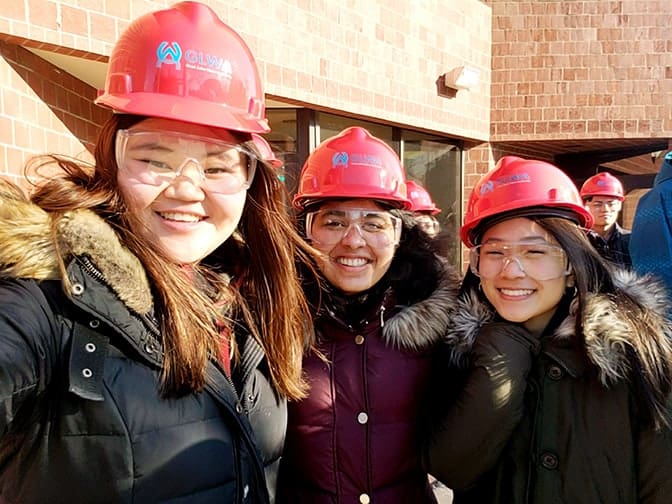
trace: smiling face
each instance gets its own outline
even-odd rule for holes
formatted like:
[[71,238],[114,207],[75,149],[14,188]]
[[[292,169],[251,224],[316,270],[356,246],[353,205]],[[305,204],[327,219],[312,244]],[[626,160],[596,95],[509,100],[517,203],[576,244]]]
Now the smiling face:
[[[505,258],[498,247],[489,260],[485,256],[479,260],[492,261],[481,266],[489,266],[496,260],[500,261],[498,268],[490,267],[485,275],[485,268],[481,267],[483,272],[480,276],[482,291],[501,317],[508,321],[522,323],[527,329],[536,334],[541,333],[552,317],[566,289],[570,276],[566,257],[561,253],[555,253],[557,244],[553,237],[534,221],[526,218],[513,218],[494,225],[484,233],[481,242],[482,246],[508,244],[517,244],[512,249],[517,254]],[[535,279],[530,276],[530,271],[540,278],[552,278],[544,280]],[[523,270],[527,264],[529,272]]]
[[355,199],[354,200],[326,202],[313,216],[309,217],[312,230],[308,230],[309,237],[316,248],[325,254],[325,258],[320,262],[319,266],[326,279],[334,286],[346,294],[353,294],[365,291],[373,286],[383,277],[390,267],[400,235],[400,221],[373,200]]
[[[119,166],[117,181],[129,211],[137,215],[143,226],[135,231],[149,241],[177,264],[191,264],[196,263],[211,253],[232,235],[241,218],[247,194],[245,186],[230,195],[212,191],[207,187],[221,188],[219,178],[223,170],[213,163],[225,157],[227,171],[236,164],[231,162],[240,159],[245,171],[247,166],[243,155],[235,149],[228,149],[223,153],[219,152],[214,162],[210,143],[187,140],[161,141],[161,145],[149,147],[146,138],[143,144],[134,144],[134,140],[129,140],[120,158],[127,159],[126,155],[132,156],[133,166]],[[210,138],[220,146],[235,145],[240,142],[226,130],[216,129],[159,118],[149,118],[129,128],[129,132],[145,131],[158,133],[167,131],[188,136]],[[140,168],[142,161],[149,156],[153,157],[160,156],[172,160],[190,160],[180,168],[179,176],[172,179],[164,174],[151,180]],[[164,171],[168,170],[164,163],[158,167]],[[203,179],[206,169],[208,180]]]

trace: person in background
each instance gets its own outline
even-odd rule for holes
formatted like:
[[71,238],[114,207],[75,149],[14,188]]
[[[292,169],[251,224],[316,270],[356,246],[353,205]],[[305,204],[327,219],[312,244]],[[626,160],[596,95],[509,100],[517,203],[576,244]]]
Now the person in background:
[[458,308],[454,315],[447,340],[452,358],[470,348],[462,379],[453,388],[457,393],[434,398],[446,404],[446,411],[431,434],[427,461],[430,472],[455,492],[455,503],[539,504],[666,503],[672,494],[672,437],[669,406],[672,381],[672,326],[665,315],[670,304],[659,284],[625,269],[609,267],[587,240],[584,229],[593,223],[574,185],[564,172],[549,163],[506,155],[472,189],[460,237],[470,250],[469,269],[464,279]]
[[629,248],[633,266],[635,270],[642,274],[651,273],[661,279],[665,284],[671,297],[672,295],[672,150],[664,156],[661,168],[654,181],[653,188],[641,197],[638,202],[633,222]]
[[580,193],[586,207],[593,217],[594,223],[588,235],[591,242],[601,256],[620,266],[629,268],[632,264],[629,251],[630,231],[620,227],[617,221],[625,198],[622,184],[616,177],[606,172],[602,172],[591,177],[585,181],[581,188]]
[[417,226],[429,235],[432,239],[440,233],[440,225],[435,215],[441,212],[441,209],[437,207],[426,189],[416,182],[409,180],[407,184],[408,197],[411,202],[411,211],[413,212]]
[[321,143],[309,156],[302,169],[298,191],[294,199],[307,240],[323,254],[317,263],[323,277],[319,283],[307,283],[305,289],[313,304],[316,335],[316,348],[304,358],[304,371],[312,389],[306,399],[290,402],[287,440],[280,470],[278,501],[284,503],[436,503],[426,472],[421,468],[421,440],[427,426],[424,413],[435,401],[429,383],[435,349],[443,338],[456,298],[459,279],[455,271],[433,252],[430,238],[416,226],[410,213],[404,173],[398,156],[387,144],[360,127],[350,127]]
[[[286,175],[284,169],[284,162],[277,157],[270,145],[262,135],[252,133],[252,139],[262,159],[275,169],[277,177],[283,184],[286,183]],[[287,199],[291,196],[287,195]]]
[[[203,3],[184,2],[136,18],[121,35],[110,56],[105,87],[96,102],[115,111],[100,131],[95,148],[95,166],[53,154],[31,165],[38,175],[47,167],[51,171],[27,197],[8,181],[0,187],[0,502],[178,502],[267,503],[272,500],[286,426],[286,400],[305,397],[307,386],[301,375],[301,358],[311,333],[306,328],[310,315],[294,262],[309,252],[283,207],[282,186],[271,167],[260,160],[250,135],[268,131],[262,90],[255,60],[241,37]],[[226,68],[184,59],[188,51],[199,51],[232,65]]]
[[277,158],[269,143],[265,139],[264,137],[258,134],[254,133],[252,135],[252,139],[255,145],[259,152],[262,159],[273,167],[277,170],[281,169],[283,166],[283,161]]

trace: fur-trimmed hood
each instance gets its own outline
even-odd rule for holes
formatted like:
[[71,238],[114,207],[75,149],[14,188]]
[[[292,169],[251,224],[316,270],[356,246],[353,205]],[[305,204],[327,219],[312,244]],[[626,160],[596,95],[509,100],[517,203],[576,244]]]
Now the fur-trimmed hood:
[[4,185],[0,186],[0,278],[28,278],[37,280],[62,279],[57,258],[57,250],[50,231],[54,227],[59,249],[66,263],[74,257],[87,256],[105,278],[108,284],[127,307],[138,313],[148,313],[152,306],[152,297],[145,271],[139,260],[122,245],[112,227],[103,219],[88,209],[67,212],[62,215],[51,215]]
[[[459,288],[459,279],[453,267],[446,264],[439,273],[440,277],[437,286],[431,294],[426,298],[410,305],[406,305],[395,308],[395,291],[389,286],[385,292],[380,294],[382,298],[377,304],[368,310],[365,319],[370,320],[378,317],[382,332],[382,337],[386,344],[394,348],[415,351],[422,350],[442,341],[444,337],[453,312],[456,308]],[[317,318],[328,318],[336,320],[339,324],[348,325],[328,303],[319,308]],[[386,318],[385,313],[395,311],[390,317]]]
[[[582,322],[583,336],[577,339],[575,332],[578,303],[576,297],[571,303],[568,316],[561,322],[550,337],[560,341],[573,339],[582,342],[587,358],[596,367],[600,381],[605,385],[623,381],[639,381],[645,388],[661,390],[665,388],[664,383],[669,382],[671,365],[669,359],[672,354],[672,324],[667,317],[671,304],[666,291],[660,282],[649,275],[642,275],[622,269],[615,269],[612,277],[619,295],[612,295],[604,293],[590,294],[587,298],[585,312]],[[447,340],[457,361],[463,362],[475,340],[480,326],[496,319],[496,313],[472,291],[460,299],[460,305],[453,317]],[[654,409],[664,409],[664,404],[655,404]]]
[[383,339],[392,347],[416,350],[427,348],[443,339],[446,329],[457,306],[459,280],[452,267],[446,265],[436,288],[429,297],[412,305],[404,307],[397,313],[385,322],[382,328]]

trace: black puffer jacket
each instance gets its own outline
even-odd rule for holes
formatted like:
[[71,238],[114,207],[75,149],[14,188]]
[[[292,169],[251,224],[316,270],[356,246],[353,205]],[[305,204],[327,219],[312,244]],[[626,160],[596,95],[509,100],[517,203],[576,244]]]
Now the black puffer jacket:
[[162,399],[159,394],[162,355],[157,326],[151,316],[152,294],[139,261],[120,246],[112,229],[95,215],[84,210],[67,214],[59,223],[60,238],[74,254],[68,264],[69,291],[66,295],[55,264],[39,209],[31,206],[9,213],[0,200],[0,263],[7,278],[0,281],[0,502],[113,502],[264,503],[269,501],[264,474],[264,465],[274,487],[275,473],[284,440],[286,405],[271,389],[262,350],[254,340],[238,334],[242,365],[233,373],[239,392],[215,362],[209,365],[207,390],[177,399]]
[[[672,351],[672,324],[665,318],[670,308],[662,287],[649,277],[640,277],[623,269],[615,271],[613,281],[622,296],[605,293],[589,293],[584,314],[578,314],[577,299],[565,299],[541,337],[533,336],[518,324],[500,321],[493,310],[472,291],[462,299],[448,336],[449,350],[469,348],[471,364],[455,398],[442,396],[448,410],[431,439],[428,462],[431,473],[454,490],[454,504],[664,504],[672,502],[672,428],[662,421],[672,401],[667,385],[670,375],[669,355]],[[583,333],[576,334],[576,317],[582,316]]]

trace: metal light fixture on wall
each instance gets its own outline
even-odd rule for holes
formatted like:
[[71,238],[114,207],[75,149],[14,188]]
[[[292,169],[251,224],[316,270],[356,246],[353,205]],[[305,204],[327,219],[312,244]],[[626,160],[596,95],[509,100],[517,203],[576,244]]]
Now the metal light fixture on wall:
[[469,90],[478,85],[480,78],[480,71],[475,68],[467,66],[459,66],[444,74],[443,76],[444,85],[448,88],[456,90]]

